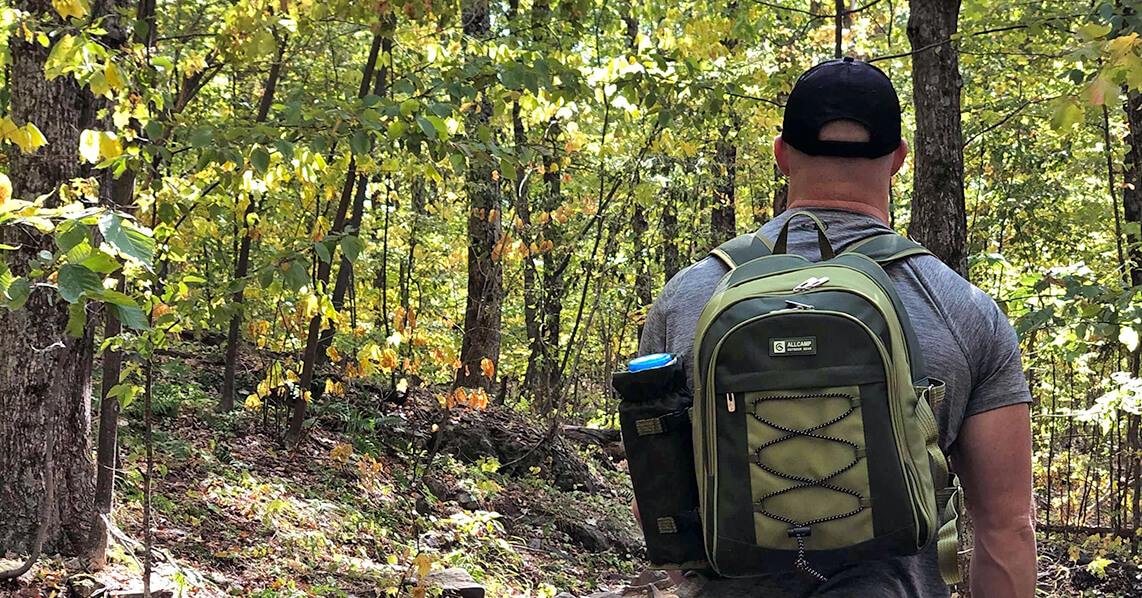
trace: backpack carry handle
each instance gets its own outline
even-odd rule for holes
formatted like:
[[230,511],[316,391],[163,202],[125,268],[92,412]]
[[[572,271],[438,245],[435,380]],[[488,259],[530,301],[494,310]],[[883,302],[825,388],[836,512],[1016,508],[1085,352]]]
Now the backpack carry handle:
[[783,254],[787,253],[787,244],[790,225],[794,218],[800,215],[808,216],[813,222],[818,232],[818,239],[820,252],[822,260],[829,260],[835,258],[835,252],[825,232],[825,226],[820,219],[810,212],[804,211],[794,213],[788,218],[774,244],[773,249],[773,254]]

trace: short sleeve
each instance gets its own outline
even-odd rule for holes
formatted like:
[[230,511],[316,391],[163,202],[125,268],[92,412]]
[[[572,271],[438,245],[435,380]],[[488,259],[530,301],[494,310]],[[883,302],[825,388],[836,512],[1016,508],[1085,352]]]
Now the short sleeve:
[[668,304],[680,279],[677,273],[663,288],[653,303],[647,314],[639,344],[639,354],[644,355],[663,352],[667,352],[667,322]]
[[972,365],[972,388],[965,413],[966,417],[1014,404],[1033,402],[1022,368],[1019,340],[1017,334],[1007,318],[991,298],[977,288],[973,288],[975,302],[983,309],[983,316],[978,324],[977,333],[967,337],[976,341],[970,361]]

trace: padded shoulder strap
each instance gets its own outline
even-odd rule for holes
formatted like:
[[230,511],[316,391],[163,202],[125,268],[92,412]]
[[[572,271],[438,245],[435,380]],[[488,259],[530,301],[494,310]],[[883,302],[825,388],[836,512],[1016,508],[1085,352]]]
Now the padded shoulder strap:
[[728,241],[711,251],[711,255],[715,256],[724,263],[732,270],[738,266],[758,258],[767,256],[772,254],[772,244],[761,232],[743,234]]
[[919,244],[901,235],[891,232],[881,233],[860,241],[846,249],[843,253],[857,253],[867,256],[883,266],[894,261],[913,255],[932,254],[928,250]]

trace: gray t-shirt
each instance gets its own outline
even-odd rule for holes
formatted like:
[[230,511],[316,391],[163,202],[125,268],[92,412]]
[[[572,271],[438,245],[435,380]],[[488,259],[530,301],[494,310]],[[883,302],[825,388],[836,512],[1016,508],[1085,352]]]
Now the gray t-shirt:
[[[1032,402],[1022,369],[1018,338],[1009,321],[991,298],[934,257],[925,255],[905,258],[887,266],[885,270],[894,283],[920,341],[929,375],[947,382],[946,397],[936,414],[939,423],[941,446],[947,451],[954,444],[964,418],[1008,405]],[[950,596],[941,579],[934,548],[914,557],[867,562],[843,571],[826,572],[830,581],[819,585],[796,575],[735,580],[717,579],[706,582],[699,595],[723,598],[774,598],[815,596],[877,598],[930,598]],[[689,379],[692,375],[692,352],[697,321],[717,282],[729,271],[720,260],[708,257],[680,271],[665,286],[649,311],[640,343],[640,354],[668,352],[681,356]],[[873,217],[844,210],[812,209],[826,225],[828,237],[838,253],[852,243],[889,228]],[[794,220],[789,235],[789,252],[814,260],[820,259],[815,229],[807,217]],[[760,232],[774,240],[793,211],[784,213],[763,226]]]

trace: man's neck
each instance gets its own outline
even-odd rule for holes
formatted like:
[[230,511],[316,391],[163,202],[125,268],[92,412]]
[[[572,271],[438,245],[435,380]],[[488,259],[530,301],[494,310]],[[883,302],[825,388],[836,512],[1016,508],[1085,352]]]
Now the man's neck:
[[864,201],[845,199],[830,199],[804,198],[790,201],[787,207],[791,209],[800,208],[820,208],[845,210],[864,214],[878,219],[886,225],[890,224],[886,206],[882,207]]

